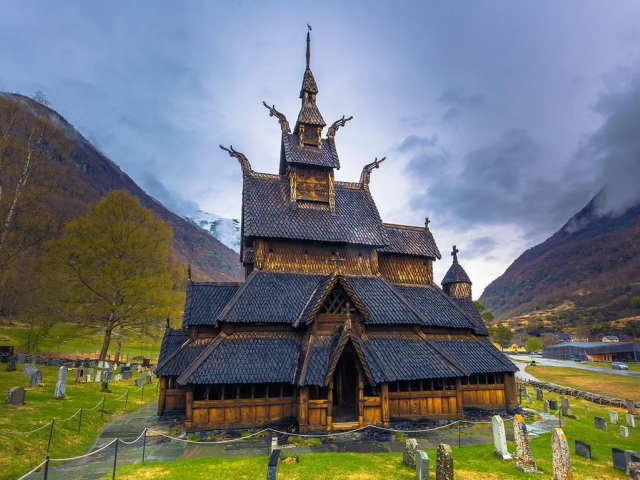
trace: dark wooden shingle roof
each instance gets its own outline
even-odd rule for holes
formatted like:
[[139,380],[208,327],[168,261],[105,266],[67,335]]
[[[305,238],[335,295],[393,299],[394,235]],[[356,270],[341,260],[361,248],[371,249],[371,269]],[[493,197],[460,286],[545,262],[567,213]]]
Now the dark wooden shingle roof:
[[256,175],[245,178],[243,190],[243,231],[245,237],[263,237],[347,243],[380,246],[388,245],[388,238],[375,204],[369,192],[365,189],[342,186],[338,181],[335,186],[335,213],[331,212],[328,204],[308,202],[290,202],[290,185],[286,178],[274,176],[269,177]]
[[241,286],[243,283],[235,282],[190,282],[187,287],[182,326],[185,327],[192,325],[216,325],[218,316]]
[[[155,374],[165,376],[181,375],[205,349],[214,340],[211,338],[204,338],[195,340],[189,340],[169,356],[165,361],[159,362]],[[161,353],[162,356],[162,348]]]
[[476,337],[454,336],[439,336],[433,339],[436,344],[449,354],[472,373],[483,373],[514,372],[518,369],[507,357],[496,349],[486,337],[480,338]]
[[322,149],[311,146],[300,147],[297,135],[293,134],[283,133],[282,142],[282,153],[287,163],[294,163],[334,168],[340,169],[340,163],[334,139],[321,139]]
[[475,333],[482,335],[488,335],[488,332],[483,320],[475,305],[471,299],[462,297],[464,298],[457,298],[453,299],[465,312],[469,318],[473,319],[474,329]]
[[446,274],[442,281],[442,285],[454,283],[472,283],[470,279],[460,264],[456,260],[454,262]]
[[161,345],[158,361],[158,366],[164,362],[189,339],[189,332],[185,330],[175,330],[168,328],[165,331]]
[[389,245],[383,248],[378,250],[386,253],[396,253],[430,257],[440,259],[441,255],[431,232],[425,228],[388,224],[384,224],[386,228],[389,239]]

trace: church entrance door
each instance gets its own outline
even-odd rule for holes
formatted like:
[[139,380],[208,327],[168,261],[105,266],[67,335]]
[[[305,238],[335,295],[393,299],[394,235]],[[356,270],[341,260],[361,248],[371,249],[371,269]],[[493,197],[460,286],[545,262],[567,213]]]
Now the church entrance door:
[[332,414],[334,422],[348,422],[357,421],[358,417],[357,407],[358,394],[359,374],[358,369],[354,355],[350,352],[344,352],[339,360],[333,375],[334,390],[333,399],[333,412]]

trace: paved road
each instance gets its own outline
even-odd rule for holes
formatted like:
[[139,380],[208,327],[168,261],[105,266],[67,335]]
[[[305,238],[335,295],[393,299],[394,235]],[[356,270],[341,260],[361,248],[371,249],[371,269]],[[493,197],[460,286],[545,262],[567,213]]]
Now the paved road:
[[640,372],[628,370],[616,370],[593,366],[587,362],[579,362],[545,359],[536,356],[532,357],[528,355],[512,355],[510,358],[521,361],[516,363],[522,371],[525,365],[521,362],[524,361],[530,362],[533,357],[537,364],[545,366],[553,366],[571,368],[590,371],[607,374],[628,377],[640,378]]

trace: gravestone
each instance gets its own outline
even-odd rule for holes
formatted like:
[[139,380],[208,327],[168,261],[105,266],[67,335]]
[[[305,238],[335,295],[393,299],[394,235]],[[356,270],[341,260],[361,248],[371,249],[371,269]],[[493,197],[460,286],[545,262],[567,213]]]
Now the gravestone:
[[633,400],[629,399],[626,400],[626,405],[628,413],[634,415],[638,413]]
[[130,370],[126,370],[128,371],[123,372],[123,379],[128,380],[133,378],[133,372]]
[[17,357],[17,363],[22,364],[26,363],[25,362],[25,355],[23,354],[18,354]]
[[98,367],[102,369],[103,367],[104,369],[104,362],[102,361],[98,361]]
[[494,454],[499,458],[506,460],[511,460],[512,458],[507,449],[506,437],[504,423],[502,419],[499,415],[494,415],[492,419],[493,434],[494,446]]
[[77,368],[82,366],[82,361],[80,360],[74,360],[73,363],[74,368]]
[[629,475],[629,480],[640,480],[640,462],[632,462],[627,465],[627,471]]
[[624,438],[628,438],[629,436],[629,432],[628,427],[620,425],[620,436]]
[[27,377],[31,377],[31,375],[35,372],[36,368],[35,364],[29,363],[25,363],[23,366],[23,376]]
[[558,410],[558,405],[556,400],[549,400],[549,409],[552,410]]
[[561,428],[554,428],[552,434],[552,443],[553,475],[553,480],[573,480],[573,475],[568,444],[566,436]]
[[440,444],[437,449],[436,466],[436,480],[454,480],[454,472],[453,455],[451,447],[446,444]]
[[585,403],[584,405],[583,403],[584,410],[588,411],[590,410],[589,405]]
[[151,373],[149,373],[146,377],[146,383],[148,384],[152,384],[153,382],[153,377]]
[[571,416],[572,412],[570,406],[569,399],[565,397],[561,397],[561,410],[562,410],[561,414],[564,416]]
[[103,380],[101,384],[101,392],[106,393],[111,393],[111,392],[108,387],[109,385],[109,381],[107,380]]
[[527,404],[532,404],[532,397],[530,395],[526,395],[526,400]]
[[277,472],[279,461],[280,450],[275,448],[271,453],[268,464],[267,475],[267,480],[277,480]]
[[616,411],[610,411],[610,420],[612,424],[618,424],[618,412]]
[[104,367],[105,369],[109,369],[110,368],[109,363],[110,362],[106,361],[104,363]]
[[[405,442],[405,446],[403,456],[403,463],[409,466],[414,467],[416,466],[417,444],[417,439],[410,438]],[[138,379],[136,379],[136,385],[138,385]]]
[[626,422],[628,427],[634,428],[636,427],[635,420],[635,416],[632,414],[626,414]]
[[7,361],[7,364],[6,371],[16,371],[16,361],[15,357],[9,357]]
[[[144,383],[142,378],[136,378],[135,381],[135,385],[138,387],[142,387]],[[405,454],[406,452],[406,446],[405,448]]]
[[537,388],[535,389],[536,399],[541,401],[542,399],[543,401],[544,397],[542,389]]
[[60,359],[53,359],[52,362],[52,366],[60,366]]
[[112,371],[108,370],[103,370],[102,373],[102,379],[108,381],[109,381],[112,379],[113,373]]
[[543,405],[543,410],[545,413],[549,413],[550,408],[549,407],[549,402],[548,400],[544,400]]
[[94,369],[92,368],[88,368],[87,371],[87,375],[94,375]]
[[595,416],[595,427],[602,430],[607,430],[607,422],[605,418],[597,416]]
[[75,382],[83,382],[84,380],[84,367],[80,366],[75,368]]
[[584,442],[577,440],[575,442],[575,453],[580,456],[587,458],[591,458],[591,447],[589,443]]
[[122,380],[122,374],[116,374],[114,378],[115,381],[118,381]]
[[5,402],[15,406],[24,404],[26,394],[26,390],[22,387],[18,386],[19,387],[14,387],[7,393],[6,397]]
[[92,367],[96,367],[96,362],[93,360],[89,362],[89,366]]
[[516,444],[516,466],[525,473],[537,473],[538,471],[536,463],[533,459],[530,446],[529,436],[524,419],[521,415],[516,414],[513,421],[514,429],[514,436]]
[[429,480],[430,461],[428,456],[426,452],[422,450],[418,450],[416,458],[416,480]]
[[269,453],[270,454],[275,450],[277,449],[278,445],[278,440],[277,436],[274,435],[271,439]]
[[64,399],[66,391],[67,371],[66,367],[63,366],[59,368],[58,375],[55,388],[54,397],[56,399]]
[[100,382],[101,380],[102,372],[101,370],[97,370],[95,376],[94,382]]
[[613,467],[626,473],[627,466],[627,462],[625,458],[625,451],[621,449],[612,448]]
[[89,383],[92,381],[92,375],[88,374],[87,374],[86,378],[86,382]]
[[30,387],[37,387],[41,382],[42,384],[42,373],[40,370],[36,369],[34,373],[31,375],[30,380]]

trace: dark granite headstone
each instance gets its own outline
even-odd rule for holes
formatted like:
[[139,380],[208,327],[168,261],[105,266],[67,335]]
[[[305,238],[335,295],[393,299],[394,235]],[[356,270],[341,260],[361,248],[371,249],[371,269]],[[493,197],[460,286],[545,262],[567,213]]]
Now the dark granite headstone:
[[607,430],[607,422],[605,418],[597,416],[595,416],[595,424],[596,428],[603,430]]
[[26,363],[25,362],[25,356],[22,354],[18,354],[17,359],[17,363],[22,364]]
[[108,381],[109,381],[112,379],[113,373],[111,370],[106,369],[102,371],[102,379]]
[[103,380],[101,384],[101,391],[105,393],[111,393],[109,389],[108,390],[109,382],[108,380]]
[[277,480],[277,471],[279,459],[280,452],[279,448],[272,451],[269,461],[268,466],[267,476],[267,480]]
[[40,383],[42,383],[42,373],[40,370],[36,369],[34,373],[31,375],[30,380],[30,387],[35,387],[39,386]]
[[616,448],[612,448],[613,466],[617,469],[622,471],[626,473],[627,467],[627,462],[625,456],[625,451],[621,449]]
[[144,383],[142,378],[136,378],[135,381],[135,385],[138,387],[142,387]]
[[127,380],[132,379],[133,373],[131,370],[127,370],[122,373],[123,377],[123,379]]
[[8,403],[12,405],[22,405],[24,402],[26,394],[26,390],[22,387],[13,387],[6,395],[5,403]]
[[587,458],[591,458],[591,447],[589,443],[584,442],[577,440],[575,442],[575,453],[580,456]]
[[52,366],[60,366],[60,359],[53,359],[52,362]]
[[9,357],[7,361],[7,364],[6,371],[16,371],[16,361],[15,357]]
[[549,409],[552,410],[558,410],[558,404],[556,400],[548,400],[549,402]]

